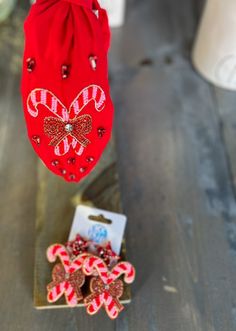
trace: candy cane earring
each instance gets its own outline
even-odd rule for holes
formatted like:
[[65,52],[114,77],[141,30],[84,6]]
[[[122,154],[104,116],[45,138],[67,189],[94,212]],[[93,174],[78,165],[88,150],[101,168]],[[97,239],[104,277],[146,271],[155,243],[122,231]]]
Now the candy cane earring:
[[47,253],[47,257],[50,262],[55,262],[58,257],[61,262],[55,265],[52,272],[52,282],[48,284],[47,288],[48,292],[47,298],[50,303],[56,302],[61,296],[65,295],[66,301],[69,306],[74,307],[77,303],[83,299],[83,297],[80,289],[83,285],[85,281],[85,277],[82,270],[82,266],[84,261],[88,256],[88,254],[82,254],[78,256],[72,261],[69,256],[67,251],[63,245],[58,244],[54,244],[48,248]]
[[122,296],[124,289],[123,282],[118,278],[124,274],[124,281],[129,284],[133,282],[135,277],[135,270],[133,266],[128,262],[121,262],[116,265],[110,272],[107,266],[103,260],[95,256],[91,256],[84,260],[83,269],[85,275],[93,275],[95,271],[99,275],[96,277],[92,277],[90,284],[90,289],[92,293],[83,300],[87,308],[87,312],[91,315],[96,314],[103,305],[108,315],[111,319],[115,319],[124,308],[118,299]]

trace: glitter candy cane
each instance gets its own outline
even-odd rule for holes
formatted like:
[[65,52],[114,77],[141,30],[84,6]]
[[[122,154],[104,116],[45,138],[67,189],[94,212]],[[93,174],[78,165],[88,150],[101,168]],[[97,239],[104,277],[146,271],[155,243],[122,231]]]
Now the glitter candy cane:
[[84,301],[87,308],[87,312],[92,315],[98,312],[98,311],[103,305],[110,319],[115,319],[123,308],[119,300],[123,293],[123,282],[118,278],[122,275],[124,275],[124,280],[126,283],[130,283],[134,281],[135,275],[135,270],[133,266],[128,262],[121,262],[116,265],[110,272],[103,260],[99,258],[94,256],[90,256],[84,260],[83,270],[86,275],[92,275],[96,272],[99,276],[91,278],[90,287],[91,293]]
[[50,262],[55,262],[58,257],[61,262],[55,265],[52,272],[52,282],[47,286],[48,294],[47,298],[49,302],[56,302],[64,293],[66,300],[67,304],[72,307],[76,305],[78,301],[82,299],[80,288],[84,283],[85,277],[82,271],[82,266],[85,259],[89,256],[85,253],[81,254],[74,259],[70,260],[69,254],[64,246],[59,244],[54,244],[48,248],[47,253],[47,257]]
[[124,274],[124,281],[129,284],[133,282],[135,277],[135,270],[133,266],[128,262],[120,262],[113,268],[108,278],[108,284],[109,284],[119,277],[123,274]]

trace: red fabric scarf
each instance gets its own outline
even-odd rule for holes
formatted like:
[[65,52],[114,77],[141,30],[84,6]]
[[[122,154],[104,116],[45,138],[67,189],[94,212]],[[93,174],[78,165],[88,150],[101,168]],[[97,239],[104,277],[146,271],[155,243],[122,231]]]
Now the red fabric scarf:
[[32,7],[25,23],[25,49],[23,62],[22,95],[24,112],[29,138],[35,151],[47,167],[56,174],[62,176],[65,180],[78,182],[92,170],[98,161],[111,136],[113,117],[113,107],[109,90],[107,62],[107,54],[110,42],[110,33],[106,11],[101,8],[96,0],[38,0]]

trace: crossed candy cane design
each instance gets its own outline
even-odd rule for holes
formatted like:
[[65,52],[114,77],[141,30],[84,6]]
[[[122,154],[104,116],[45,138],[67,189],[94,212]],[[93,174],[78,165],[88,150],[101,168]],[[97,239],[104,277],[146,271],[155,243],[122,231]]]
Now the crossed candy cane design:
[[[89,142],[83,134],[79,134],[78,130],[82,129],[82,133],[87,134],[92,130],[92,119],[90,115],[86,115],[79,116],[80,113],[89,102],[93,100],[96,112],[101,112],[105,106],[106,97],[102,88],[97,85],[90,85],[82,90],[71,104],[68,110],[54,94],[48,90],[44,89],[34,89],[29,95],[27,101],[27,110],[32,117],[37,118],[39,111],[38,105],[43,105],[55,116],[46,118],[46,124],[51,121],[52,123],[51,128],[57,126],[57,134],[57,138],[59,137],[58,143],[54,148],[54,153],[59,156],[65,155],[69,150],[71,145],[77,155],[82,155],[84,149]],[[69,132],[65,135],[64,127],[68,124],[77,126],[77,133]],[[64,138],[62,133],[64,133]]]
[[[55,302],[64,294],[68,305],[72,307],[76,305],[78,301],[81,297],[80,290],[77,291],[76,284],[77,282],[80,288],[84,282],[84,276],[82,272],[82,266],[85,260],[88,256],[88,254],[84,253],[78,256],[73,260],[71,260],[66,249],[63,245],[59,244],[54,244],[49,247],[47,251],[47,257],[50,262],[55,262],[58,257],[62,264],[57,264],[54,268],[55,272],[59,274],[59,281],[54,281],[48,285],[48,294],[47,298],[49,302]],[[60,275],[63,273],[63,276]]]
[[85,298],[84,302],[87,307],[87,312],[91,315],[96,314],[103,305],[108,315],[111,319],[115,319],[123,308],[119,300],[123,293],[123,282],[117,278],[124,274],[124,281],[127,283],[133,283],[135,276],[135,270],[133,266],[128,262],[121,262],[116,265],[110,272],[107,267],[107,266],[102,259],[94,256],[91,256],[84,260],[83,270],[86,275],[92,275],[96,273],[98,274],[98,277],[94,277],[91,279],[90,288],[92,292],[89,296]]

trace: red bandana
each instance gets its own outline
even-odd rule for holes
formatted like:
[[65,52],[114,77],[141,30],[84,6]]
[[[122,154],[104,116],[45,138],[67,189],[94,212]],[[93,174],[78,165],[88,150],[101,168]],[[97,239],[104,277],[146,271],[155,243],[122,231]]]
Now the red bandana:
[[110,138],[113,119],[113,107],[109,92],[107,61],[107,52],[109,47],[110,35],[106,11],[100,8],[97,0],[37,0],[36,4],[33,5],[25,23],[25,33],[26,37],[23,67],[22,88],[23,105],[29,138],[35,151],[47,167],[56,174],[62,176],[65,180],[78,182],[92,170],[98,161]]

